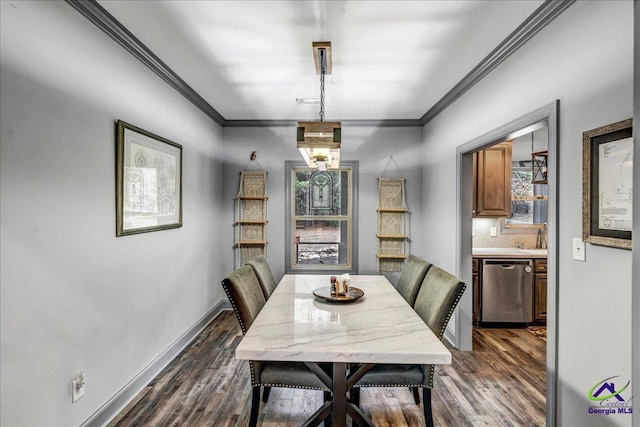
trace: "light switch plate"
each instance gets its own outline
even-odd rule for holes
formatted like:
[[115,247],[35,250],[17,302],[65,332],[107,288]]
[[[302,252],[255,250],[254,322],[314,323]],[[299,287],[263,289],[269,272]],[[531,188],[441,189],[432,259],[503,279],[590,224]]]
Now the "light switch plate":
[[497,235],[497,228],[495,227],[490,227],[490,236],[492,237],[496,237]]
[[586,261],[585,250],[585,244],[582,240],[581,238],[573,238],[573,259],[579,261]]

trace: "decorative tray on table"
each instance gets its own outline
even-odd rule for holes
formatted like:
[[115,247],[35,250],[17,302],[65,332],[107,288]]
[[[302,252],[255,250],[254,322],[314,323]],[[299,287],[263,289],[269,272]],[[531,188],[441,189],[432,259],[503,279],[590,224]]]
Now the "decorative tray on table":
[[353,302],[364,296],[364,292],[361,289],[353,287],[349,287],[347,291],[346,295],[331,295],[331,287],[329,286],[317,288],[313,291],[313,295],[318,298],[322,299],[329,302],[348,303]]

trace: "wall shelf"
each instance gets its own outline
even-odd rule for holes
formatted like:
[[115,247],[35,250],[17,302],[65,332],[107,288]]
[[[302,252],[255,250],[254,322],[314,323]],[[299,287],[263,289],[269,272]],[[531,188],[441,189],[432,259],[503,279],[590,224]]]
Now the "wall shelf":
[[258,255],[266,255],[267,239],[267,218],[266,171],[240,171],[240,177],[239,192],[235,199],[234,244],[236,269],[252,258]]
[[405,199],[405,180],[401,178],[378,178],[379,184],[379,203],[377,211],[378,223],[376,236],[378,241],[377,256],[377,267],[378,271],[392,272],[401,270],[408,255],[408,244],[409,240],[408,229],[408,211]]
[[395,259],[403,259],[403,260],[408,258],[408,255],[404,255],[396,254],[397,255],[389,254],[378,254],[376,255],[378,259],[388,259],[386,260]]
[[387,208],[383,209],[377,209],[377,212],[397,212],[404,213],[408,212],[408,210],[403,208]]
[[242,241],[236,242],[235,247],[246,246],[262,246],[267,244],[268,242],[264,240],[259,240],[261,241]]

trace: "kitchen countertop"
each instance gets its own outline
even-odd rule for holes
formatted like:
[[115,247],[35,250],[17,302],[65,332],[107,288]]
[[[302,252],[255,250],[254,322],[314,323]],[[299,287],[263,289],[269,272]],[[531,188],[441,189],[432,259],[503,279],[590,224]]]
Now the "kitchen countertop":
[[479,258],[547,258],[547,249],[530,249],[508,248],[472,248],[472,256]]

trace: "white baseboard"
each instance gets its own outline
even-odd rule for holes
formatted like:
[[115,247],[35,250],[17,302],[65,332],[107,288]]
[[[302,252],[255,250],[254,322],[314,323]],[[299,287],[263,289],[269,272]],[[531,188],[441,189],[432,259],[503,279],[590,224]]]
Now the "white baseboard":
[[99,427],[106,426],[139,392],[173,360],[221,311],[233,309],[227,300],[222,300],[208,312],[168,348],[146,367],[117,393],[110,399],[88,419],[80,427]]

